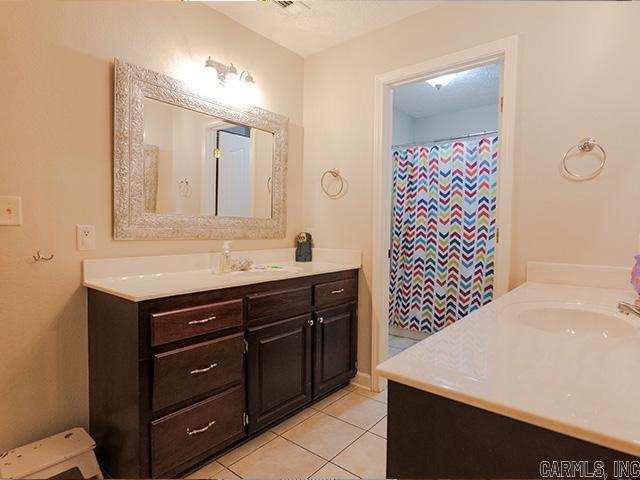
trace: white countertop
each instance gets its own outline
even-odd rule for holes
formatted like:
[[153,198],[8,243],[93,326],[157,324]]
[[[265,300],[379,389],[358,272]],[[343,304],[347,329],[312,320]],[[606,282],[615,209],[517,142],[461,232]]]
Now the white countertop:
[[300,277],[357,269],[361,267],[361,252],[353,250],[323,249],[314,249],[312,262],[294,262],[294,249],[275,249],[271,250],[240,251],[232,252],[232,257],[252,259],[256,263],[267,265],[275,265],[282,268],[255,271],[235,272],[220,274],[214,272],[220,254],[214,253],[139,257],[87,260],[83,261],[84,286],[136,302],[164,297]]
[[[634,301],[634,291],[536,283],[527,283],[447,328],[380,364],[376,370],[381,376],[406,385],[640,457],[640,319],[634,316],[624,316],[615,311],[619,300]],[[575,310],[585,312],[583,317],[573,317]]]

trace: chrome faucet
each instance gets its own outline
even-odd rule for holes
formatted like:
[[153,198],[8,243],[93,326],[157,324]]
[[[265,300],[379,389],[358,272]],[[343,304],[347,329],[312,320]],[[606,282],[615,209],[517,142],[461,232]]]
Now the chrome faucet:
[[640,306],[626,302],[619,302],[618,305],[618,311],[626,315],[632,314],[636,316],[640,317]]

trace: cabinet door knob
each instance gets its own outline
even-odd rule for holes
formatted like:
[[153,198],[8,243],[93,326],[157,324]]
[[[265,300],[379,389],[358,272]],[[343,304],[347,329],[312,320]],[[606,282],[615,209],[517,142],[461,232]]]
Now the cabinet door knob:
[[309,326],[313,326],[314,325],[314,321],[311,319],[309,320],[307,321],[309,322],[307,322]]
[[322,317],[318,317],[318,322],[321,324],[325,323],[324,322],[324,318]]

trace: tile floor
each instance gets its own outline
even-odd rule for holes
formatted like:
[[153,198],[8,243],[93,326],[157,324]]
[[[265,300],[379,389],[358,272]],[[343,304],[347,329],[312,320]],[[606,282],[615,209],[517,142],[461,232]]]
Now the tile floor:
[[376,393],[350,385],[324,399],[241,446],[231,451],[192,474],[188,478],[206,479],[211,478],[231,479],[240,478],[318,478],[348,479],[355,478],[386,478],[386,430],[387,401],[386,392]]
[[422,340],[415,339],[389,334],[388,339],[388,357],[390,358],[394,356],[419,342]]

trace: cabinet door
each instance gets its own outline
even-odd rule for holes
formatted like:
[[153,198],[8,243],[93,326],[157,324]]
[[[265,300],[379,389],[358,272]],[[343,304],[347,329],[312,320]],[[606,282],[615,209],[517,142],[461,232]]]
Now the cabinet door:
[[249,434],[277,420],[292,411],[302,406],[311,400],[311,354],[312,348],[311,339],[313,322],[311,315],[307,314],[258,327],[250,328],[248,332],[248,396]]
[[316,398],[351,379],[356,374],[357,342],[357,323],[356,302],[340,306],[318,311],[316,317],[314,348],[314,386],[313,397]]

